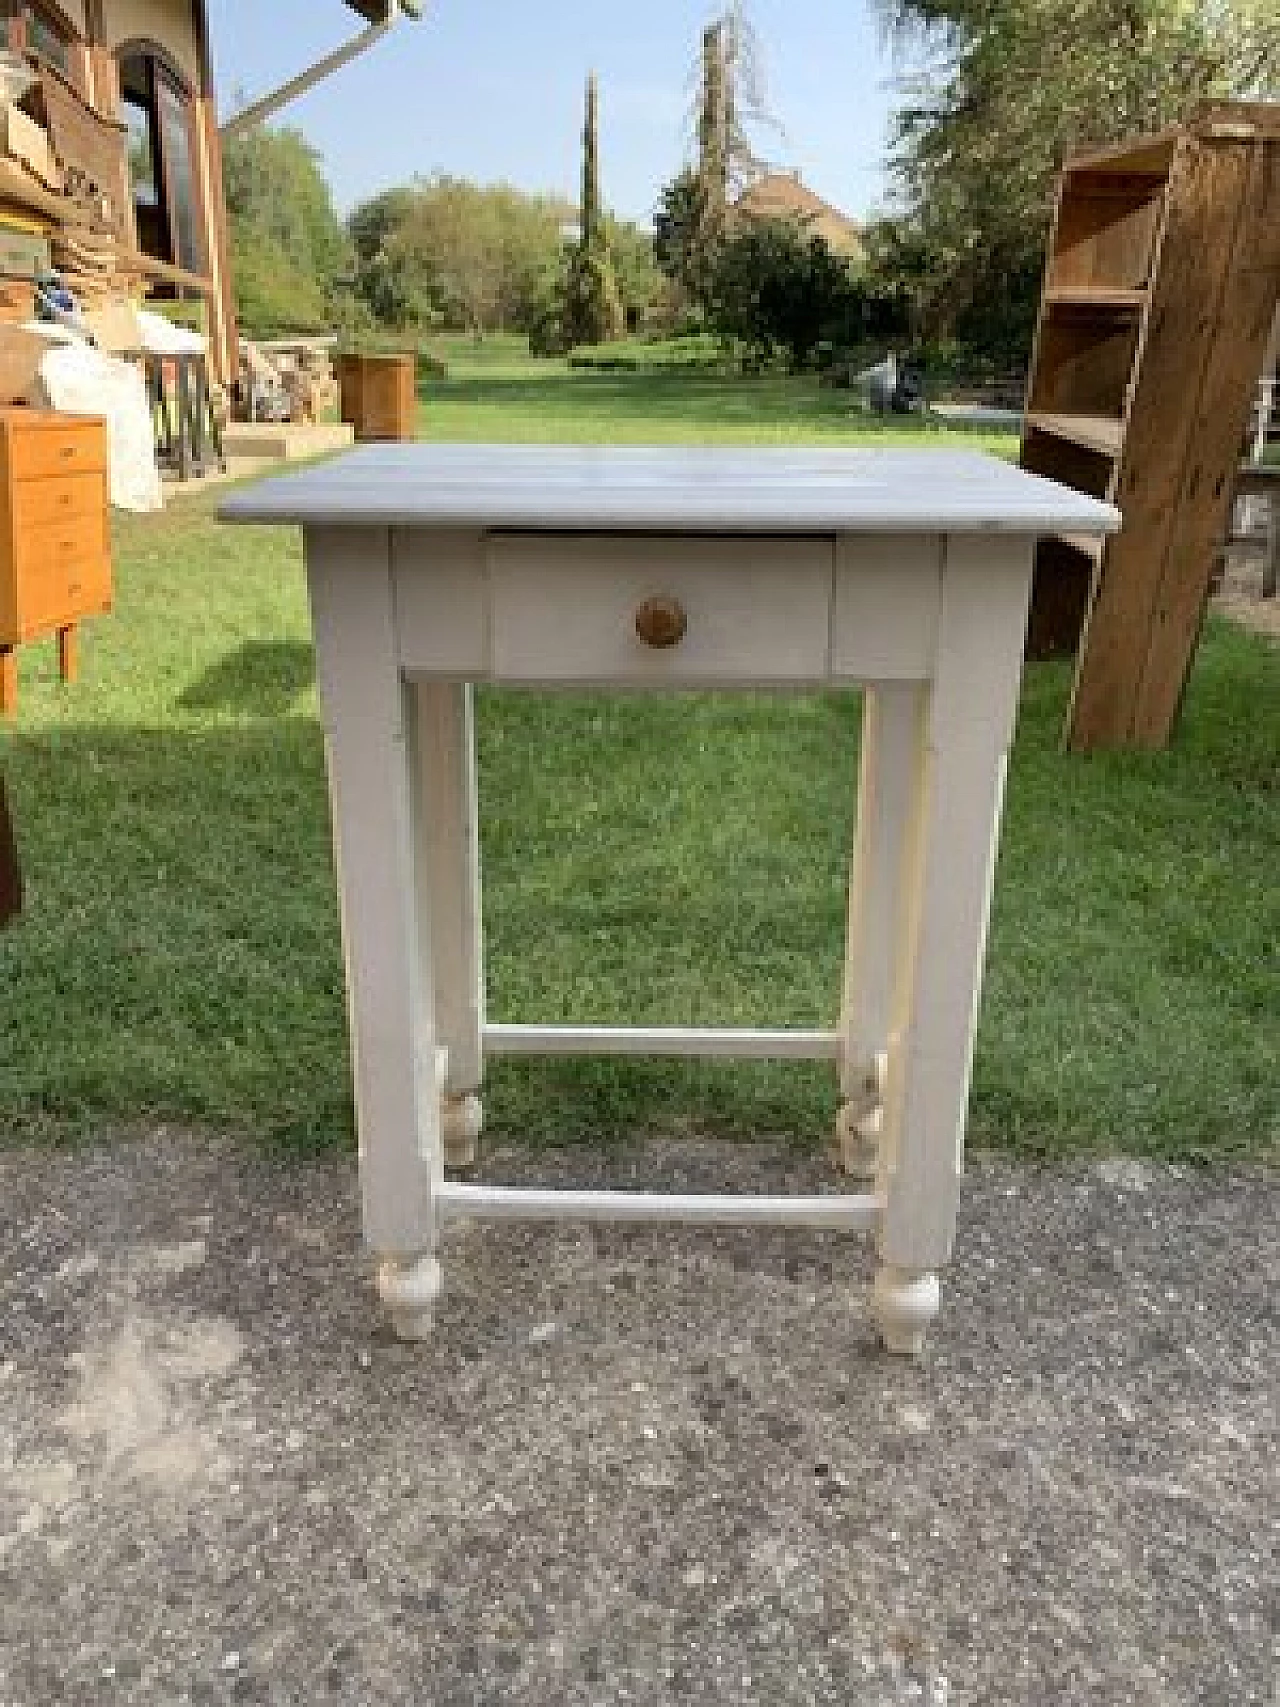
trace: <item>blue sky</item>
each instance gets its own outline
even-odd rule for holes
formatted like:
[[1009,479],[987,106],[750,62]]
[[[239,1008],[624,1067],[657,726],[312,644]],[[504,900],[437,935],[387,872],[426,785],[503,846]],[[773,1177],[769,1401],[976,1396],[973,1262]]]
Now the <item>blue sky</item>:
[[[606,197],[620,214],[648,222],[658,188],[674,174],[686,149],[690,80],[701,27],[717,6],[710,0],[429,0],[422,23],[404,22],[367,55],[289,109],[288,118],[319,148],[341,209],[382,188],[436,172],[576,194],[583,79],[593,67],[601,78],[603,167]],[[868,0],[750,0],[749,10],[762,42],[769,101],[785,131],[762,139],[771,161],[801,173],[808,185],[853,215],[864,216],[885,197],[884,163],[894,67]],[[351,33],[360,20],[338,0],[210,0],[220,104],[225,114],[237,90],[251,99],[283,81]]]

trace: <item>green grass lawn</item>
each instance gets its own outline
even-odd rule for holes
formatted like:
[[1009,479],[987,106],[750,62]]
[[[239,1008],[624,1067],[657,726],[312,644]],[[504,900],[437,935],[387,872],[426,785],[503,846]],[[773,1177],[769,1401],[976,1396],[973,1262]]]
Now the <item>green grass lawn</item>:
[[491,337],[480,343],[464,338],[441,339],[431,347],[447,364],[448,379],[426,381],[418,429],[421,438],[443,441],[517,440],[543,442],[848,444],[851,434],[873,445],[945,443],[1015,454],[1017,440],[1005,435],[950,429],[899,418],[879,419],[857,410],[851,393],[778,374],[730,377],[722,374],[659,369],[639,374],[574,371],[564,360],[530,360],[521,339]]
[[[84,630],[81,683],[59,687],[51,644],[23,651],[21,713],[0,735],[27,876],[27,913],[0,941],[0,1131],[57,1138],[164,1119],[318,1143],[348,1134],[351,1121],[344,1009],[322,757],[299,547],[289,533],[219,528],[203,498],[175,503],[164,517],[117,521],[117,612]],[[1068,687],[1065,668],[1034,666],[1028,676],[1009,791],[970,1123],[974,1140],[1047,1157],[1090,1149],[1199,1158],[1275,1154],[1280,1109],[1280,651],[1217,622],[1208,630],[1176,746],[1168,754],[1067,759],[1056,746]],[[857,702],[848,696],[656,699],[484,694],[480,717],[490,1001],[494,1017],[515,1021],[826,1024],[835,1019],[858,736]],[[492,1068],[489,1125],[508,1135],[603,1139],[646,1129],[825,1136],[837,1102],[830,1069],[800,1065],[500,1061]],[[549,370],[542,404],[528,364],[488,351],[432,387],[423,422],[439,436],[713,437],[834,439],[846,408],[800,384],[713,382],[682,396],[662,385]]]

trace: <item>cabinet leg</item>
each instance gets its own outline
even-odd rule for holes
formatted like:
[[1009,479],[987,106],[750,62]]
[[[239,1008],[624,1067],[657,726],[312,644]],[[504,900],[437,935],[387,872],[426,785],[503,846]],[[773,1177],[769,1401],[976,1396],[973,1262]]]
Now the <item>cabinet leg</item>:
[[60,679],[65,683],[74,683],[78,676],[78,629],[74,624],[57,629],[59,671]]
[[16,714],[18,693],[18,680],[16,652],[9,648],[0,648],[0,715]]

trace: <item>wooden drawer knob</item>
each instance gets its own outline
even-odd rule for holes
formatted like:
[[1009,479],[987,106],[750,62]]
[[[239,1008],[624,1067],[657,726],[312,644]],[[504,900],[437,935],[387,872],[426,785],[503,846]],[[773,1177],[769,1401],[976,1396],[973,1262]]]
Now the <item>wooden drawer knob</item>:
[[669,597],[659,597],[646,600],[637,609],[635,623],[637,635],[645,645],[658,649],[674,647],[683,639],[688,627],[687,613],[679,600]]

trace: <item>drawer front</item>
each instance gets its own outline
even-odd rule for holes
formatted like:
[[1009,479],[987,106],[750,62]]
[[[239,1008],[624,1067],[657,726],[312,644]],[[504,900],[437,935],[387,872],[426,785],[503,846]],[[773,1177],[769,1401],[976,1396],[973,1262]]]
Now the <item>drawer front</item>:
[[38,557],[30,553],[18,569],[18,600],[20,639],[27,640],[78,617],[108,610],[111,604],[111,563],[104,550],[86,546],[81,538],[71,534],[51,537],[45,550]]
[[58,478],[22,482],[11,489],[11,501],[16,535],[21,541],[31,532],[49,527],[65,528],[69,522],[105,517],[107,506],[106,478],[101,473],[81,473]]
[[42,480],[55,476],[104,471],[106,467],[106,427],[96,422],[86,421],[53,426],[11,427],[8,451],[12,476],[15,481]]
[[508,681],[654,684],[821,682],[828,674],[834,550],[831,540],[613,538],[585,536],[501,535],[488,540],[492,675]]

